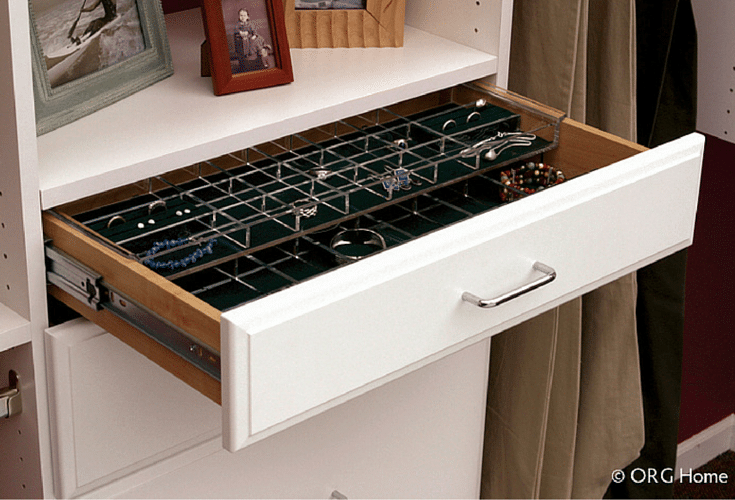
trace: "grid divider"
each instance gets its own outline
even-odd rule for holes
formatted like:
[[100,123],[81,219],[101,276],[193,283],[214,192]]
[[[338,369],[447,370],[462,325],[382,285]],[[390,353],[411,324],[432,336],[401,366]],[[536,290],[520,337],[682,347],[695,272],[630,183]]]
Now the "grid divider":
[[[74,216],[79,226],[116,246],[119,250],[201,297],[227,310],[232,305],[215,297],[225,287],[234,294],[261,296],[333,268],[343,255],[329,244],[337,228],[363,227],[381,232],[388,248],[493,207],[500,203],[489,194],[504,188],[491,174],[501,168],[541,154],[557,146],[560,118],[548,116],[534,122],[534,130],[520,131],[520,115],[481,100],[465,104],[449,104],[404,116],[391,109],[383,108],[199,163],[176,172],[149,179],[147,194]],[[282,257],[273,261],[261,258],[261,253],[272,249]]]

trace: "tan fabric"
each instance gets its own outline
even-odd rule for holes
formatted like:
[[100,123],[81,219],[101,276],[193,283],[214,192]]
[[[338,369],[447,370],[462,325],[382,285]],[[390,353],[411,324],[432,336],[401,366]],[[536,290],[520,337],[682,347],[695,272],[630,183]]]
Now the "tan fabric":
[[578,422],[574,465],[572,498],[601,498],[610,483],[612,470],[623,468],[637,457],[645,441],[635,310],[637,291],[636,274],[633,273],[583,296],[582,340]]
[[636,140],[636,107],[635,12],[633,0],[610,1],[606,0],[517,0],[514,4],[514,11],[508,88],[563,111],[573,118],[627,139]]
[[482,498],[601,498],[609,484],[612,471],[623,467],[636,458],[643,444],[643,419],[635,323],[636,275],[631,274],[497,335],[492,340],[481,494]]
[[[483,498],[537,498],[541,496],[564,497],[569,495],[571,488],[578,401],[580,338],[566,332],[581,332],[581,300],[577,299],[567,304],[536,317],[493,338],[491,350],[491,363],[488,387],[487,417],[484,453],[486,460],[483,469],[481,494]],[[546,463],[546,456],[554,456],[554,461]]]
[[[634,273],[498,335],[492,341],[481,496],[487,498],[601,498],[614,470],[625,466],[637,456],[644,442],[643,419],[635,319],[636,284]],[[570,117],[632,140],[635,136],[635,32],[634,1],[578,0],[515,0],[509,83],[510,89],[566,112]]]

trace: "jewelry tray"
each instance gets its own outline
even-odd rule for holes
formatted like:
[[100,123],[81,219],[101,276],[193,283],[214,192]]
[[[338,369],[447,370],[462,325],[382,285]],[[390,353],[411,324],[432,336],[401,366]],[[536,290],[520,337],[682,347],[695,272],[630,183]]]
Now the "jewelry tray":
[[[500,89],[491,94],[468,85],[363,114],[229,154],[54,209],[52,213],[123,256],[139,262],[222,312],[358,259],[330,243],[338,232],[355,227],[378,233],[386,249],[527,195],[500,182],[500,170],[532,159],[543,161],[543,153],[557,147],[562,116],[528,101],[509,100]],[[501,197],[503,190],[513,191],[514,195]],[[490,148],[498,154],[488,158]]]

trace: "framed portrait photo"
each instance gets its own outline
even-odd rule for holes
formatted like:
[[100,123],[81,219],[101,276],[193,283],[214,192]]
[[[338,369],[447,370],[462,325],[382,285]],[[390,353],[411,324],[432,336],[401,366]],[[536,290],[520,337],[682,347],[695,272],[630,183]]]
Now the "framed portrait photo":
[[214,93],[220,95],[289,83],[294,80],[281,0],[203,0],[203,10],[207,42],[203,55],[208,61],[208,68],[212,78]]
[[39,136],[105,107],[171,75],[173,68],[160,0],[30,0],[32,60],[37,129]]

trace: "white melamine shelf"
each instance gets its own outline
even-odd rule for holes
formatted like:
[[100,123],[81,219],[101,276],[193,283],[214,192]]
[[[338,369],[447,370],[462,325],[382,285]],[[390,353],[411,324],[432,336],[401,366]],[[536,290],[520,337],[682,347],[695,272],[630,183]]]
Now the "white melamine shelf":
[[41,201],[45,209],[249,146],[450,86],[492,75],[497,71],[497,57],[407,26],[403,48],[337,49],[291,49],[295,81],[287,85],[217,97],[213,95],[211,79],[200,77],[200,46],[204,37],[199,9],[167,15],[167,28],[174,65],[173,76],[104,109],[38,138]]
[[[4,304],[0,303],[0,352],[23,344],[31,341],[31,334],[30,323]],[[0,385],[3,382],[0,378]]]

